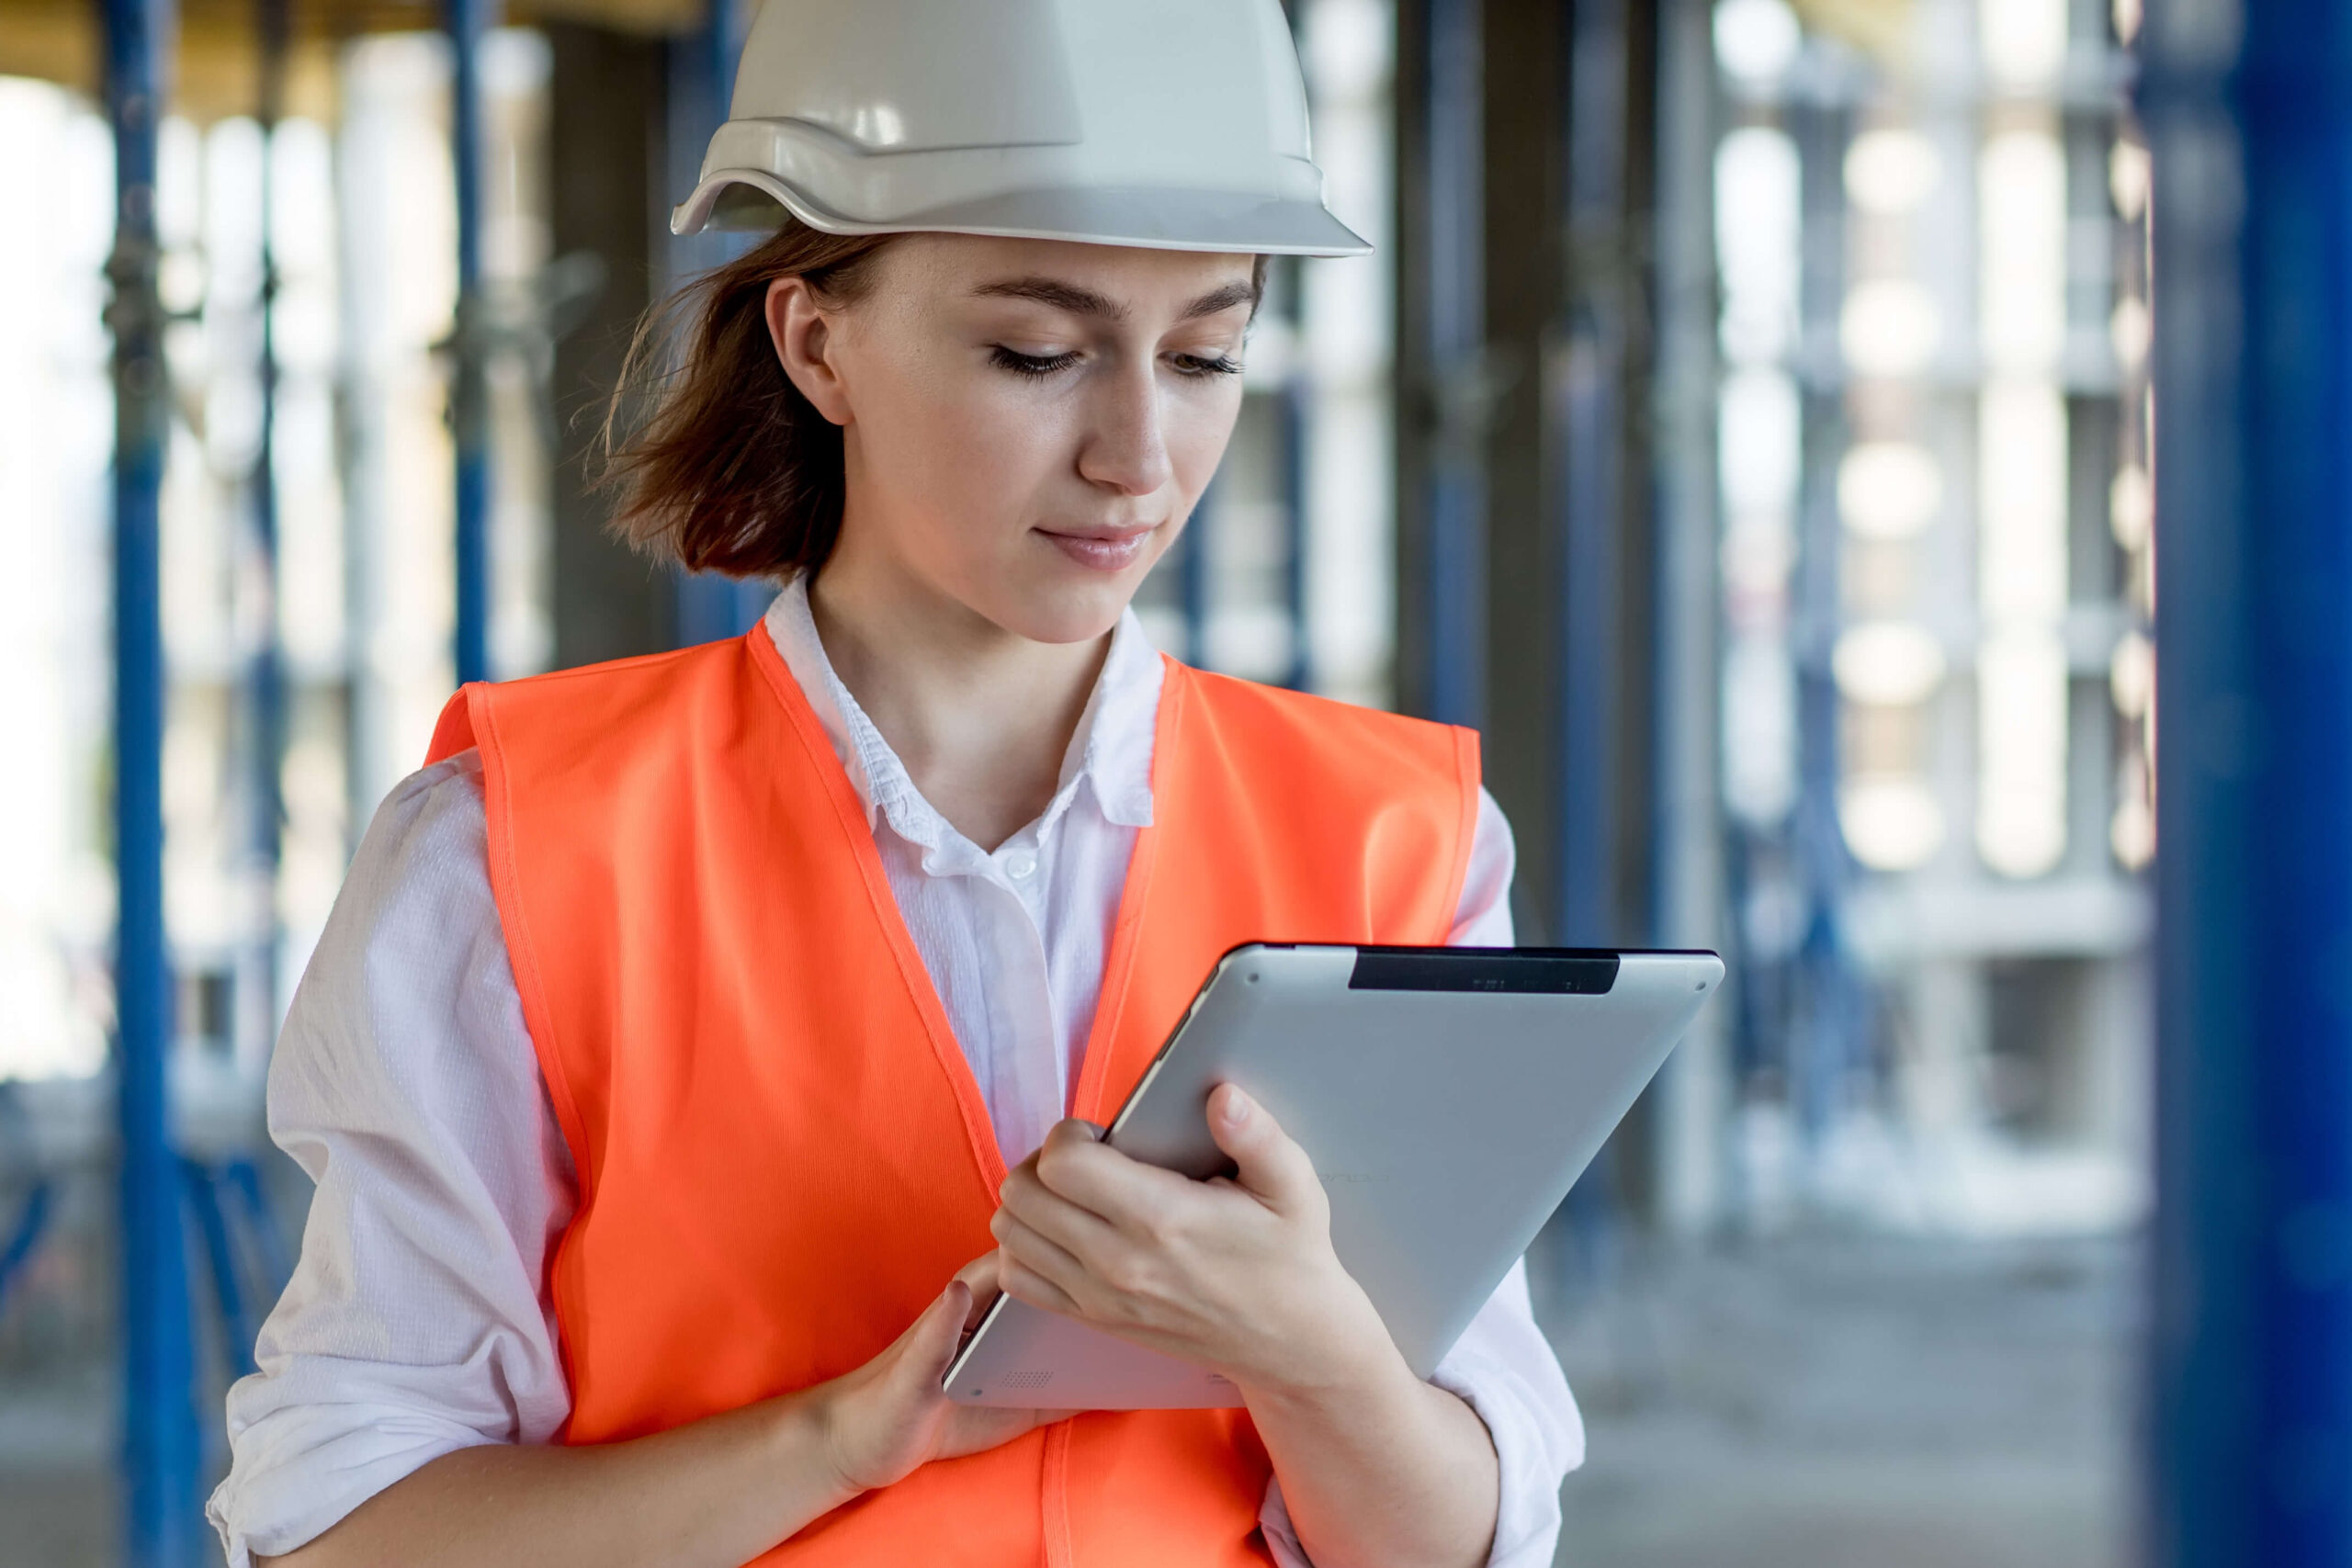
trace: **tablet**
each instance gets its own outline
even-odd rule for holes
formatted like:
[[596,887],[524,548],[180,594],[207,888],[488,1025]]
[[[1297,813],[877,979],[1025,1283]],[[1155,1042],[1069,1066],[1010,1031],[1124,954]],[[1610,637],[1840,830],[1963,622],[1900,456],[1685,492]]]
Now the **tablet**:
[[[1226,953],[1109,1128],[1108,1143],[1136,1158],[1202,1179],[1231,1168],[1208,1134],[1204,1102],[1217,1084],[1234,1082],[1267,1107],[1312,1159],[1329,1195],[1336,1256],[1368,1295],[1417,1376],[1429,1376],[1567,1192],[1722,980],[1723,964],[1713,953],[1251,944]],[[960,1404],[1062,1409],[1214,1408],[1241,1404],[1233,1383],[1216,1374],[1010,1298],[999,1299],[950,1366],[943,1386]]]

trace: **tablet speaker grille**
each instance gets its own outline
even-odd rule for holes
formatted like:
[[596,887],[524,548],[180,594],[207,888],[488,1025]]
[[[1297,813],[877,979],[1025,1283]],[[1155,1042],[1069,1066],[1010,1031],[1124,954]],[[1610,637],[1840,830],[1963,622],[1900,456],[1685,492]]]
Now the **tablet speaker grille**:
[[1055,1373],[1049,1369],[1031,1369],[1006,1375],[999,1380],[999,1385],[1005,1388],[1024,1390],[1043,1387],[1050,1382]]

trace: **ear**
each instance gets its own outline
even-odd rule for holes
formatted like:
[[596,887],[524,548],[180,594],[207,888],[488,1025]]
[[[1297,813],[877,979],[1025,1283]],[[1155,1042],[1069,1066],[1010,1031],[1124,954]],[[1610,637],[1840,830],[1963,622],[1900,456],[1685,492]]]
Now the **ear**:
[[834,318],[827,314],[806,278],[789,275],[772,281],[763,302],[766,325],[780,363],[787,377],[822,417],[838,426],[851,423],[850,401],[840,369],[831,357],[838,344]]

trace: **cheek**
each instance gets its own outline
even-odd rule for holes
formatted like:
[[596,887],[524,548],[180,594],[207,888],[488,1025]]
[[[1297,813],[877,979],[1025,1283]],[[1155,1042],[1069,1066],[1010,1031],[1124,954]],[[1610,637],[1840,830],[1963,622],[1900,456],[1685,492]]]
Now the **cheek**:
[[1207,389],[1185,389],[1164,403],[1162,433],[1177,490],[1195,501],[1208,484],[1227,447],[1238,419],[1242,395],[1237,376]]
[[894,386],[889,402],[868,425],[866,447],[881,484],[968,534],[977,513],[1018,508],[1062,457],[1062,415],[1050,402],[1008,377],[960,373],[934,365]]

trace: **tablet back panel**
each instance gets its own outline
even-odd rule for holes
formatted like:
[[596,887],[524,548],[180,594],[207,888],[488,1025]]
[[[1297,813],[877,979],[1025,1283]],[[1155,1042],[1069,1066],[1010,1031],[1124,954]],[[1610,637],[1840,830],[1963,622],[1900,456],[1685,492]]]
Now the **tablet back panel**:
[[[1330,1200],[1334,1250],[1370,1297],[1416,1375],[1428,1376],[1561,1201],[1720,982],[1723,964],[1712,954],[1555,951],[1250,946],[1227,954],[1110,1129],[1111,1144],[1136,1158],[1204,1179],[1228,1168],[1206,1134],[1205,1100],[1217,1083],[1236,1082],[1267,1107],[1312,1157]],[[1233,1405],[1239,1400],[1224,1378],[1009,1300],[996,1306],[948,1373],[946,1391],[960,1403],[1056,1408],[1165,1408]]]

